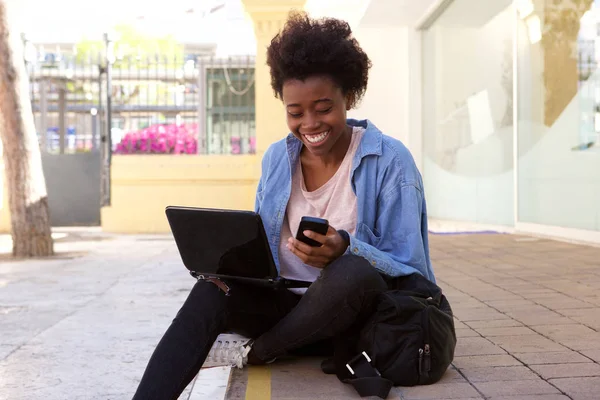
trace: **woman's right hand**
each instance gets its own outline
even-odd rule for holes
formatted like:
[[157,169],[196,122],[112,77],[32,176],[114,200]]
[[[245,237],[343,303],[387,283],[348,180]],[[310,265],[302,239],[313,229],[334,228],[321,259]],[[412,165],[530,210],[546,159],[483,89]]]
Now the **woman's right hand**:
[[322,244],[320,247],[314,247],[300,241],[292,237],[288,241],[287,248],[307,265],[319,268],[324,268],[331,263],[344,254],[349,244],[336,229],[330,226],[326,235],[324,235],[311,231],[304,231],[305,236]]

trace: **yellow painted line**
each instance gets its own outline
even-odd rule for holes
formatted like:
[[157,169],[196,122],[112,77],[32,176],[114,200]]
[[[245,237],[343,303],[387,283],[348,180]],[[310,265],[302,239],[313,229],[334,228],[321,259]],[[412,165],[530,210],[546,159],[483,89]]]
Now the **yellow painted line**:
[[270,366],[250,366],[248,369],[248,376],[245,400],[271,400],[271,371]]

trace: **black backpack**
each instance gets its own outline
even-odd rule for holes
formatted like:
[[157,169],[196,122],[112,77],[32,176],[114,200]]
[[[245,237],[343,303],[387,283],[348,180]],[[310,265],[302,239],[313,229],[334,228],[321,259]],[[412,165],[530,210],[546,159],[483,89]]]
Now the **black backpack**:
[[456,336],[452,311],[449,303],[439,287],[420,275],[414,274],[409,276],[394,279],[389,290],[378,296],[375,303],[375,311],[366,322],[357,325],[335,339],[334,361],[336,374],[341,381],[352,384],[361,396],[377,396],[386,399],[392,386],[410,386],[431,384],[440,380],[453,360],[456,343]]

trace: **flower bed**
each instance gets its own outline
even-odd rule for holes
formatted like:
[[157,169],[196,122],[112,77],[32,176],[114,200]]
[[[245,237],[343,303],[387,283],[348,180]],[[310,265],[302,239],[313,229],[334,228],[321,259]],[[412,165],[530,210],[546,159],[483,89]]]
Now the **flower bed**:
[[197,154],[197,144],[198,124],[158,124],[136,131],[128,132],[117,145],[113,154]]

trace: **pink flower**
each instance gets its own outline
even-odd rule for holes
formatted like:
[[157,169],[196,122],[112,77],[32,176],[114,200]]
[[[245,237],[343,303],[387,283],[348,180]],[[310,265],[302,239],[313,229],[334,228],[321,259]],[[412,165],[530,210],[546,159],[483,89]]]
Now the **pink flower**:
[[137,131],[128,132],[115,147],[115,154],[138,154],[143,153],[166,154],[195,154],[197,150],[197,124],[170,124],[168,125],[153,125],[144,129]]

